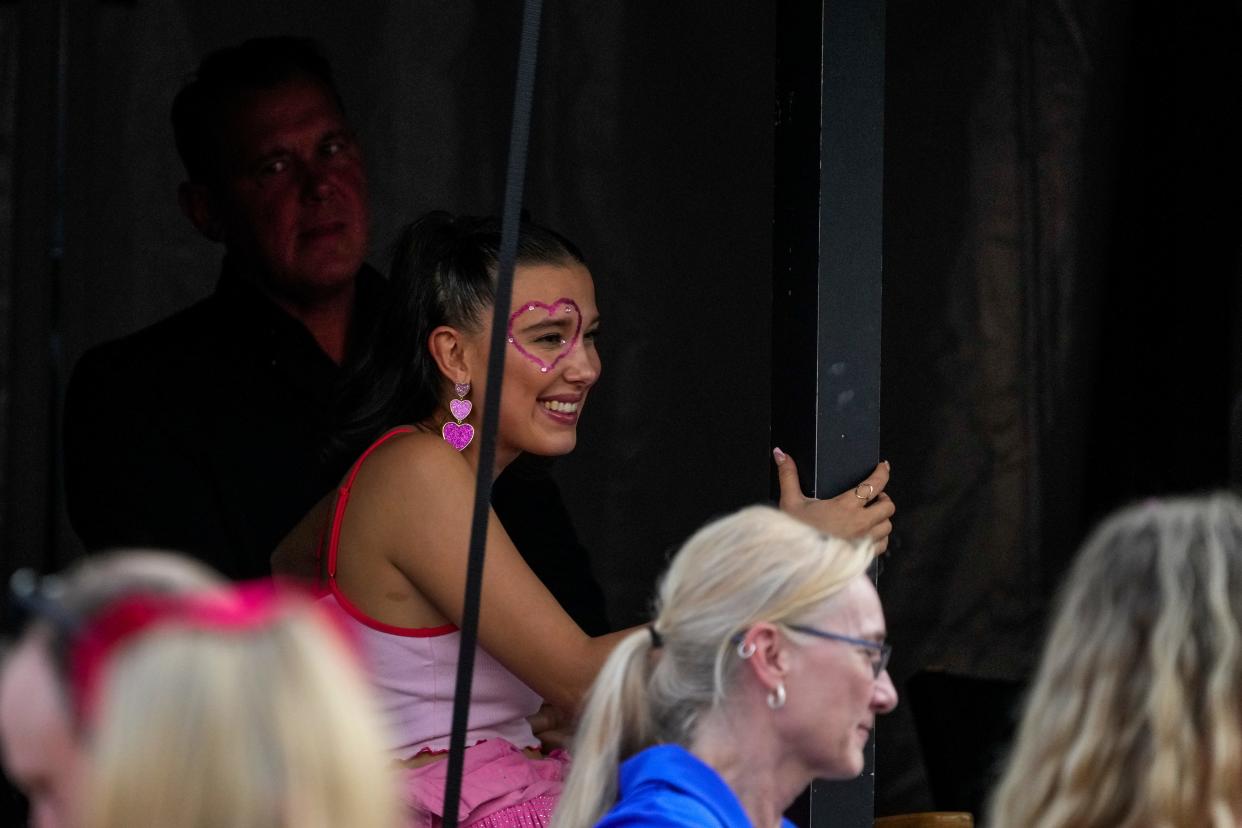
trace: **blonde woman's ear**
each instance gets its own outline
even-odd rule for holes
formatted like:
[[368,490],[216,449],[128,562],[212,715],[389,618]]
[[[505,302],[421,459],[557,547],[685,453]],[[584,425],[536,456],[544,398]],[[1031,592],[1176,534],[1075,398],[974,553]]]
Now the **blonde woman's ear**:
[[789,669],[786,641],[775,625],[767,622],[761,622],[752,626],[745,640],[752,655],[746,658],[749,668],[764,687],[771,690],[783,681]]

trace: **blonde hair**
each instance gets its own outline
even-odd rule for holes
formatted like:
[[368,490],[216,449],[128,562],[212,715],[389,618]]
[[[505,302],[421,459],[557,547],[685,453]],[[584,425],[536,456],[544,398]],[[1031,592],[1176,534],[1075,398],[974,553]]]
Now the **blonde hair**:
[[863,573],[874,556],[871,543],[834,539],[770,507],[750,507],[706,525],[687,541],[676,556],[660,585],[652,624],[663,644],[653,654],[653,636],[645,629],[627,636],[610,655],[589,693],[573,749],[574,762],[552,825],[573,828],[594,824],[615,800],[618,764],[630,756],[658,742],[688,743],[702,714],[720,705],[730,690],[739,660],[732,657],[735,636],[760,621],[797,623]]
[[105,676],[88,749],[90,757],[82,825],[86,828],[125,828],[174,825],[186,828],[336,828],[396,828],[398,817],[394,778],[367,690],[352,657],[316,606],[305,599],[281,598],[288,603],[272,621],[253,629],[204,629],[175,626],[157,627],[116,652]]
[[[174,552],[144,548],[119,548],[84,558],[64,572],[49,579],[54,583],[49,597],[63,609],[67,618],[79,623],[87,622],[104,607],[129,594],[162,594],[171,595],[196,592],[223,586],[227,581],[204,563]],[[39,618],[25,634],[46,635],[49,655],[56,670],[58,685],[65,693],[64,704],[71,706],[68,692],[69,658],[77,630]]]
[[1242,733],[1239,729],[1242,700],[1242,500],[1224,493],[1204,497],[1150,501],[1124,510],[1105,521],[1089,538],[1063,584],[1059,607],[1025,711],[1012,757],[991,805],[996,828],[1234,826],[1242,800]]

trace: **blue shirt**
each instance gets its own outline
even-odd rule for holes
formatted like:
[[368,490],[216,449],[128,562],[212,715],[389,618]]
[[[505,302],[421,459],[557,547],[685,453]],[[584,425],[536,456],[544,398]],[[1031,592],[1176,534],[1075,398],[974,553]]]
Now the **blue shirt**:
[[[620,770],[620,790],[617,804],[598,822],[596,828],[754,828],[735,793],[712,768],[678,745],[661,745],[646,749],[623,763]],[[793,824],[782,818],[782,828],[794,828]]]

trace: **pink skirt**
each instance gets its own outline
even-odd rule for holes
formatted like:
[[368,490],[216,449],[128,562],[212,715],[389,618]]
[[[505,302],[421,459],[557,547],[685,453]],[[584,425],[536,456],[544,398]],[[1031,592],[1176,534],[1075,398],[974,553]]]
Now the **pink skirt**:
[[[465,751],[458,826],[473,828],[543,828],[551,823],[551,816],[568,772],[569,757],[563,750],[556,750],[544,759],[534,760],[507,741],[496,739],[478,743]],[[448,761],[441,761],[402,771],[402,788],[404,799],[410,813],[409,828],[439,828],[442,824],[444,792]]]

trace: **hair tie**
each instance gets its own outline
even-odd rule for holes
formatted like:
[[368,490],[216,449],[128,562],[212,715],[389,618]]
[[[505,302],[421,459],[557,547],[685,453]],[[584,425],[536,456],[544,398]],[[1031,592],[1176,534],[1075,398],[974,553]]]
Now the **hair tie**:
[[657,631],[653,622],[653,624],[648,625],[647,629],[651,639],[651,648],[656,649],[663,647],[663,640],[661,636]]

